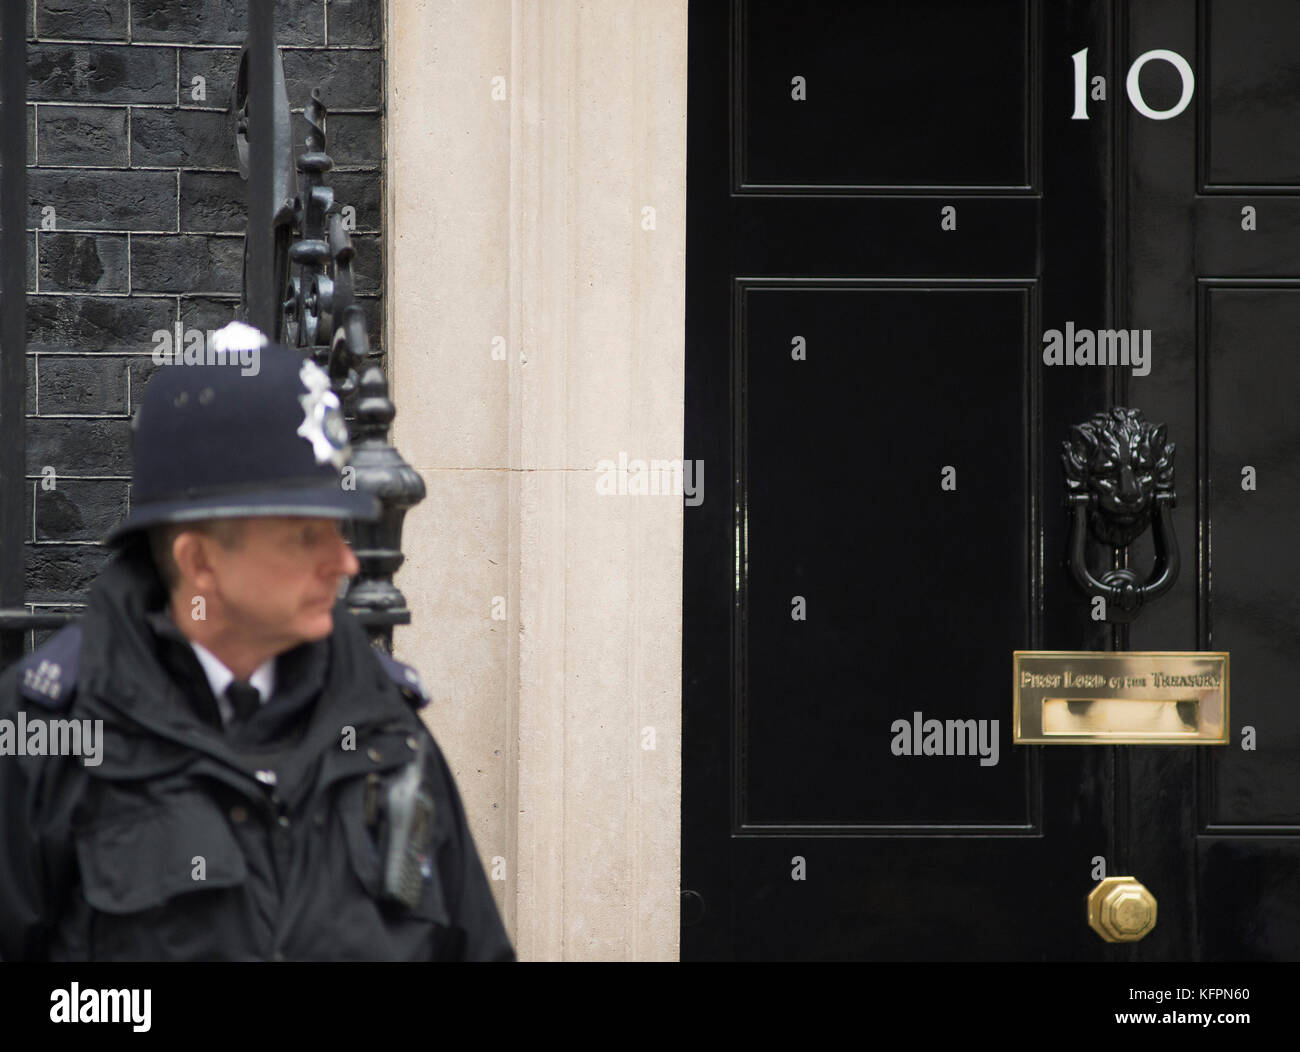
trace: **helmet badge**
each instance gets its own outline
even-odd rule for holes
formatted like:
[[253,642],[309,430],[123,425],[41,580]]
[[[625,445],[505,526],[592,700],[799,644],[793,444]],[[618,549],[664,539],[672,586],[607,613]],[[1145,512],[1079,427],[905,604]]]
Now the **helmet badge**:
[[309,392],[298,397],[304,409],[304,419],[295,433],[311,441],[315,458],[318,463],[332,462],[341,472],[350,455],[349,437],[338,398],[330,388],[329,376],[313,361],[305,359],[298,374]]

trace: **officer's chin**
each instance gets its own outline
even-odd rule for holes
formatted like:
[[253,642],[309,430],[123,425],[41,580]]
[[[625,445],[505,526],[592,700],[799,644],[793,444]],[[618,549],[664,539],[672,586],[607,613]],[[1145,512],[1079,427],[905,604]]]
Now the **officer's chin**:
[[330,635],[333,630],[333,604],[321,607],[317,607],[311,610],[300,620],[301,634],[305,641],[317,641]]

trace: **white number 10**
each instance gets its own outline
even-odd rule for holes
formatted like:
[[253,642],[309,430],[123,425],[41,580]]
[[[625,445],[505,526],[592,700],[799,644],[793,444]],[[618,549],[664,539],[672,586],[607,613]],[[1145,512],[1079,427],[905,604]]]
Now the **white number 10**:
[[[1193,72],[1186,60],[1176,52],[1164,49],[1154,49],[1141,54],[1129,68],[1126,83],[1127,94],[1132,105],[1140,114],[1154,120],[1166,120],[1178,116],[1187,108],[1193,96],[1195,84]],[[1158,111],[1151,108],[1142,96],[1139,81],[1140,71],[1147,62],[1154,59],[1168,61],[1178,71],[1182,84],[1182,94],[1177,104],[1169,109]],[[1074,70],[1074,101],[1075,107],[1072,119],[1087,120],[1087,57],[1088,49],[1084,48],[1072,55]]]

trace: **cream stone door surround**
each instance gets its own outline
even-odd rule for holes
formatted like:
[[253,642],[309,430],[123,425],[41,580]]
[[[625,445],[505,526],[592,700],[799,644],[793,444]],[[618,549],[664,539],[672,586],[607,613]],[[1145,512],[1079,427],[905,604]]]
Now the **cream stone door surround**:
[[521,960],[674,960],[679,942],[682,496],[609,492],[610,464],[683,460],[687,2],[678,0],[389,0],[386,12],[386,335],[396,419],[392,440],[427,482],[428,496],[405,520],[406,564],[396,577],[412,609],[412,626],[396,630],[395,652],[419,669],[433,698],[427,717],[454,770],[481,856]]

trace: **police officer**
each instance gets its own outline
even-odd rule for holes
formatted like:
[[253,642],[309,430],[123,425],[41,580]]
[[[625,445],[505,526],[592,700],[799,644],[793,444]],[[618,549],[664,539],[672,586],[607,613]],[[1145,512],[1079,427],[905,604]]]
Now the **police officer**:
[[416,711],[428,700],[414,671],[374,649],[337,594],[359,564],[339,530],[339,519],[377,517],[375,498],[347,485],[348,432],[323,369],[238,322],[215,335],[233,364],[166,365],[151,378],[133,423],[132,513],[108,536],[116,554],[93,584],[86,614],[0,676],[0,770],[0,958],[7,960],[514,960],[447,763]]

